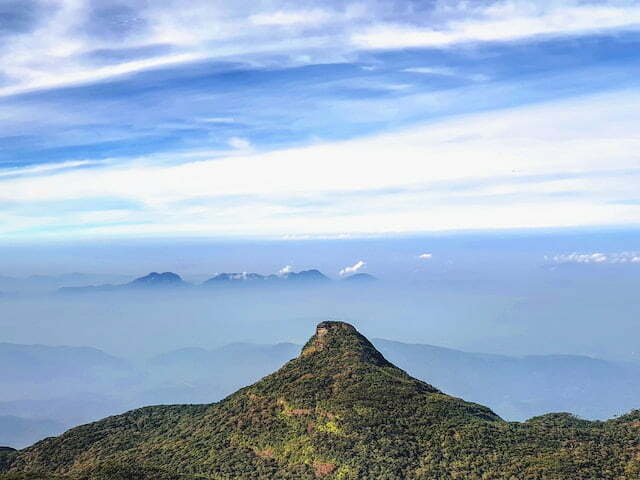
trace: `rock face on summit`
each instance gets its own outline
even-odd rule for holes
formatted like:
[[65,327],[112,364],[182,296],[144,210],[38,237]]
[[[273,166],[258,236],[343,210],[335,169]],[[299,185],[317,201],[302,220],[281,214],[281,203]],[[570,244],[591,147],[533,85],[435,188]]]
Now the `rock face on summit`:
[[543,416],[523,424],[504,422],[487,408],[445,394],[392,365],[353,326],[340,322],[321,322],[299,356],[274,373],[215,404],[147,407],[73,429],[59,437],[48,439],[19,452],[9,452],[4,469],[13,473],[42,472],[41,478],[98,479],[316,479],[459,479],[472,480],[525,479],[530,480],[637,479],[640,474],[640,414],[636,412],[609,422],[585,422],[565,414]]

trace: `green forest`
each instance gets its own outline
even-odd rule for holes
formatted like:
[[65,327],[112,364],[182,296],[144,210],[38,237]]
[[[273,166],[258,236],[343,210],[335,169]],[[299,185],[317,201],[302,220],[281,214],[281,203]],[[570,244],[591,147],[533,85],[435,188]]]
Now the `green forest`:
[[628,480],[640,478],[640,410],[605,422],[584,421],[566,413],[555,413],[533,418],[524,423],[506,422],[484,406],[446,395],[431,385],[415,379],[388,362],[369,341],[348,324],[340,322],[323,322],[298,356],[271,375],[215,404],[147,407],[72,429],[59,437],[47,439],[21,451],[0,450],[1,480],[20,479],[116,480],[233,479],[327,479],[594,480]]

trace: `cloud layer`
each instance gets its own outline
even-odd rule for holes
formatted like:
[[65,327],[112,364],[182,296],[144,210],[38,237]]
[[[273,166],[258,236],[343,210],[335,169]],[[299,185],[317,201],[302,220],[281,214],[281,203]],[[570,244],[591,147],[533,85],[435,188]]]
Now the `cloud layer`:
[[[186,234],[251,235],[383,233],[461,229],[547,227],[574,225],[640,224],[640,203],[637,196],[639,143],[635,130],[636,122],[629,121],[630,105],[640,105],[640,94],[626,93],[475,115],[367,138],[261,153],[250,153],[174,165],[143,161],[56,172],[52,175],[18,175],[1,180],[0,201],[4,206],[1,214],[3,234],[39,227],[81,229],[85,232],[151,234],[177,232]],[[54,216],[47,215],[48,205],[57,210]],[[366,205],[366,209],[354,208],[354,201]],[[595,116],[602,122],[594,125],[590,119]],[[86,204],[95,206],[93,211],[86,211]]]
[[188,2],[117,2],[78,0],[24,0],[0,5],[0,66],[0,234],[7,237],[131,235],[185,235],[294,237],[387,234],[443,230],[639,225],[640,219],[638,138],[640,13],[635,2],[615,0],[605,2],[504,0],[475,2],[352,1],[236,2],[231,6],[203,0]]
[[620,30],[633,31],[640,25],[640,7],[629,1],[611,0],[606,2],[509,0],[480,2],[442,1],[417,3],[409,0],[326,2],[313,1],[239,2],[221,4],[204,0],[192,0],[186,5],[177,1],[155,2],[109,2],[102,0],[24,0],[5,2],[0,17],[7,25],[0,54],[3,76],[0,95],[13,95],[23,92],[101,80],[165,66],[208,60],[249,59],[253,62],[282,62],[305,63],[331,60],[342,61],[361,49],[391,49],[446,46],[474,42],[512,41],[530,37],[580,35]]

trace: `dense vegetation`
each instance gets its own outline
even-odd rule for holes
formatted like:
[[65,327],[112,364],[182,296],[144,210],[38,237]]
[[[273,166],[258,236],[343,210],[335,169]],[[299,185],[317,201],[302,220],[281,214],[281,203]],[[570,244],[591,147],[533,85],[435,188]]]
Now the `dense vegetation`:
[[[549,414],[521,423],[505,422],[485,407],[445,395],[430,385],[414,379],[391,364],[350,325],[338,322],[322,322],[299,356],[271,375],[216,404],[148,407],[70,430],[60,437],[45,440],[16,454],[9,451],[5,462],[6,479],[51,479],[55,475],[76,480],[150,480],[258,478],[301,479],[428,479],[627,480],[640,478],[640,411],[606,422],[589,422],[564,414]],[[23,476],[37,471],[45,476]]]

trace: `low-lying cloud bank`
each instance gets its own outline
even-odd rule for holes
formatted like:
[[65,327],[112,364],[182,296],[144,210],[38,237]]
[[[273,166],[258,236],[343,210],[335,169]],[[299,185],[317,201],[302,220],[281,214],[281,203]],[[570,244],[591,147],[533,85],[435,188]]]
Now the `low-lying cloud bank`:
[[572,263],[579,264],[640,264],[640,253],[636,252],[620,252],[604,253],[596,252],[594,253],[577,253],[563,254],[547,257],[547,260],[560,264]]

